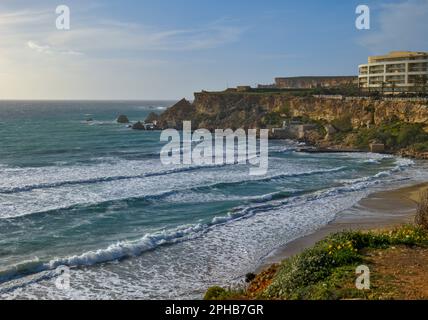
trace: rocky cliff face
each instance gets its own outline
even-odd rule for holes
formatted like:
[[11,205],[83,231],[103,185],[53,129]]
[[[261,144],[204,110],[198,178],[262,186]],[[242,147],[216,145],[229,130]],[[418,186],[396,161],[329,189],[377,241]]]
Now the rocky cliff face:
[[156,120],[158,122],[158,126],[164,129],[171,128],[182,129],[183,121],[193,120],[194,115],[195,117],[196,111],[195,106],[185,99],[182,99],[172,107],[168,109],[157,118],[150,114],[146,121]]
[[314,98],[305,100],[297,100],[293,99],[291,103],[293,114],[300,115],[306,115],[313,119],[320,120],[325,120],[329,122],[349,117],[353,128],[359,128],[374,125],[379,125],[386,122],[395,121],[399,121],[413,123],[424,123],[428,124],[428,109],[426,104],[404,101],[388,101],[368,99],[342,100],[336,100],[321,98]]
[[288,117],[307,117],[313,120],[319,120],[330,123],[335,120],[350,118],[353,128],[358,128],[376,125],[390,121],[397,121],[428,124],[428,107],[426,102],[408,101],[386,101],[382,100],[349,98],[344,100],[338,99],[307,97],[299,97],[276,94],[228,93],[208,93],[204,92],[195,94],[193,105],[184,99],[161,115],[160,119],[163,127],[180,127],[182,120],[192,120],[194,128],[205,128],[209,129],[222,128],[256,128],[264,125],[264,117],[273,112],[287,112]]
[[322,120],[328,122],[349,117],[354,128],[364,127],[368,125],[376,125],[393,120],[397,120],[412,123],[428,123],[428,108],[427,103],[403,101],[388,101],[368,99],[348,99],[344,100],[309,97],[297,97],[281,95],[247,94],[227,94],[197,93],[195,97],[194,105],[197,113],[207,115],[209,119],[216,117],[227,122],[231,117],[243,126],[250,124],[257,126],[260,119],[268,113],[286,109],[291,117],[308,117],[314,120]]
[[[181,129],[183,121],[192,121],[192,129],[205,128],[211,130],[219,129],[256,128],[267,128],[280,127],[283,121],[298,118],[304,123],[312,124],[314,128],[305,130],[303,137],[292,137],[320,147],[333,147],[343,149],[355,148],[367,150],[372,143],[384,144],[388,151],[399,152],[411,152],[411,156],[423,158],[428,156],[428,106],[426,101],[385,100],[333,97],[301,97],[277,93],[225,92],[213,93],[204,92],[195,94],[195,101],[191,103],[184,99],[160,115],[158,119],[158,126],[163,129],[168,128]],[[272,138],[282,138],[276,135],[277,130],[272,134]]]

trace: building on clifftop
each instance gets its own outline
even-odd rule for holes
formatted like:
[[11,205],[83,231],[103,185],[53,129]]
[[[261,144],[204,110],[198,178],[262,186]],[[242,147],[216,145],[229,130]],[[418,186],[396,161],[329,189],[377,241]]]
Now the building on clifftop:
[[394,51],[386,55],[380,56],[372,56],[368,58],[368,64],[359,65],[359,79],[358,83],[360,88],[369,91],[379,91],[385,93],[420,92],[425,92],[427,87],[428,73],[428,52]]

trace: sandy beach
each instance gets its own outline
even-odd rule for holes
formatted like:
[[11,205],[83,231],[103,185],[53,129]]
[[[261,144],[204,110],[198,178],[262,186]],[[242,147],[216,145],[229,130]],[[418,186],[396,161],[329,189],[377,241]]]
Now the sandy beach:
[[417,207],[420,193],[424,190],[428,189],[428,182],[407,187],[386,191],[376,192],[361,200],[353,207],[343,212],[333,221],[329,224],[313,233],[295,240],[276,250],[267,256],[257,268],[256,273],[260,272],[272,265],[301,252],[305,249],[311,247],[317,242],[330,234],[346,230],[368,230],[390,228],[400,224],[413,222]]

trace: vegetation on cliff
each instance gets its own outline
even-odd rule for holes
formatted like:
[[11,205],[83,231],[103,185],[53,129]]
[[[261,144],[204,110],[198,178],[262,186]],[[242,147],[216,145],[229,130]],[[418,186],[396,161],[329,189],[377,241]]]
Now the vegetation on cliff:
[[[407,148],[412,148],[419,152],[424,152],[428,151],[428,133],[426,132],[423,124],[415,124],[398,121],[392,122],[387,122],[374,127],[353,129],[351,125],[342,121],[341,128],[336,134],[331,136],[331,140],[335,143],[339,144],[345,142],[349,145],[361,149],[368,149],[369,144],[373,142],[384,144],[387,150],[394,151]],[[338,127],[333,121],[333,125],[337,128]]]

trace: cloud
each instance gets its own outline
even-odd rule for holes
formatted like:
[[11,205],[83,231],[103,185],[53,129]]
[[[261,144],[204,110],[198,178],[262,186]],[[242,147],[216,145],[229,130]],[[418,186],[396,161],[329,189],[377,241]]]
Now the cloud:
[[[379,22],[377,28],[372,26],[372,30],[368,31],[368,34],[358,39],[358,43],[374,53],[384,53],[393,50],[412,50],[419,51],[428,50],[428,25],[427,21],[428,11],[428,0],[408,0],[403,2],[392,4],[385,4],[380,6],[380,13],[378,17],[372,17],[372,25],[376,24],[376,18]],[[372,15],[375,12],[372,9]]]
[[27,41],[27,46],[31,49],[36,51],[40,53],[50,54],[54,54],[73,55],[83,55],[83,53],[77,51],[69,50],[63,50],[55,49],[48,45],[41,45],[33,41]]
[[108,23],[104,22],[94,24],[73,29],[68,32],[59,32],[51,33],[48,37],[48,42],[54,45],[66,46],[76,48],[89,54],[95,54],[100,52],[104,55],[110,52],[120,51],[121,54],[147,52],[171,52],[205,50],[214,49],[232,43],[239,41],[242,34],[246,29],[238,26],[222,25],[217,24],[198,27],[190,29],[171,29],[161,30],[148,26],[109,21]]
[[29,41],[27,44],[29,48],[38,51],[36,52],[45,53],[52,53],[49,46],[43,46],[39,45],[32,41]]
[[[59,54],[80,54],[84,52],[89,56],[95,57],[100,53],[104,57],[111,52],[113,58],[116,51],[120,51],[121,55],[145,52],[164,52],[197,51],[213,49],[239,41],[246,28],[226,20],[221,20],[190,28],[159,28],[138,23],[133,23],[112,19],[95,18],[86,15],[84,11],[78,15],[74,13],[72,29],[65,32],[56,29],[54,24],[56,16],[52,9],[33,9],[4,12],[0,13],[0,48],[6,50],[15,47],[19,48],[24,44],[38,53]],[[73,48],[73,50],[59,49],[53,48]]]
[[46,10],[23,10],[19,11],[6,12],[0,13],[0,26],[5,27],[10,27],[22,25],[39,23],[46,20],[50,16],[53,14]]
[[207,27],[198,28],[191,30],[172,30],[154,33],[145,38],[149,40],[147,43],[147,49],[152,50],[181,51],[194,50],[200,50],[216,48],[224,45],[238,41],[241,35],[244,31],[244,28],[232,26],[211,26]]

